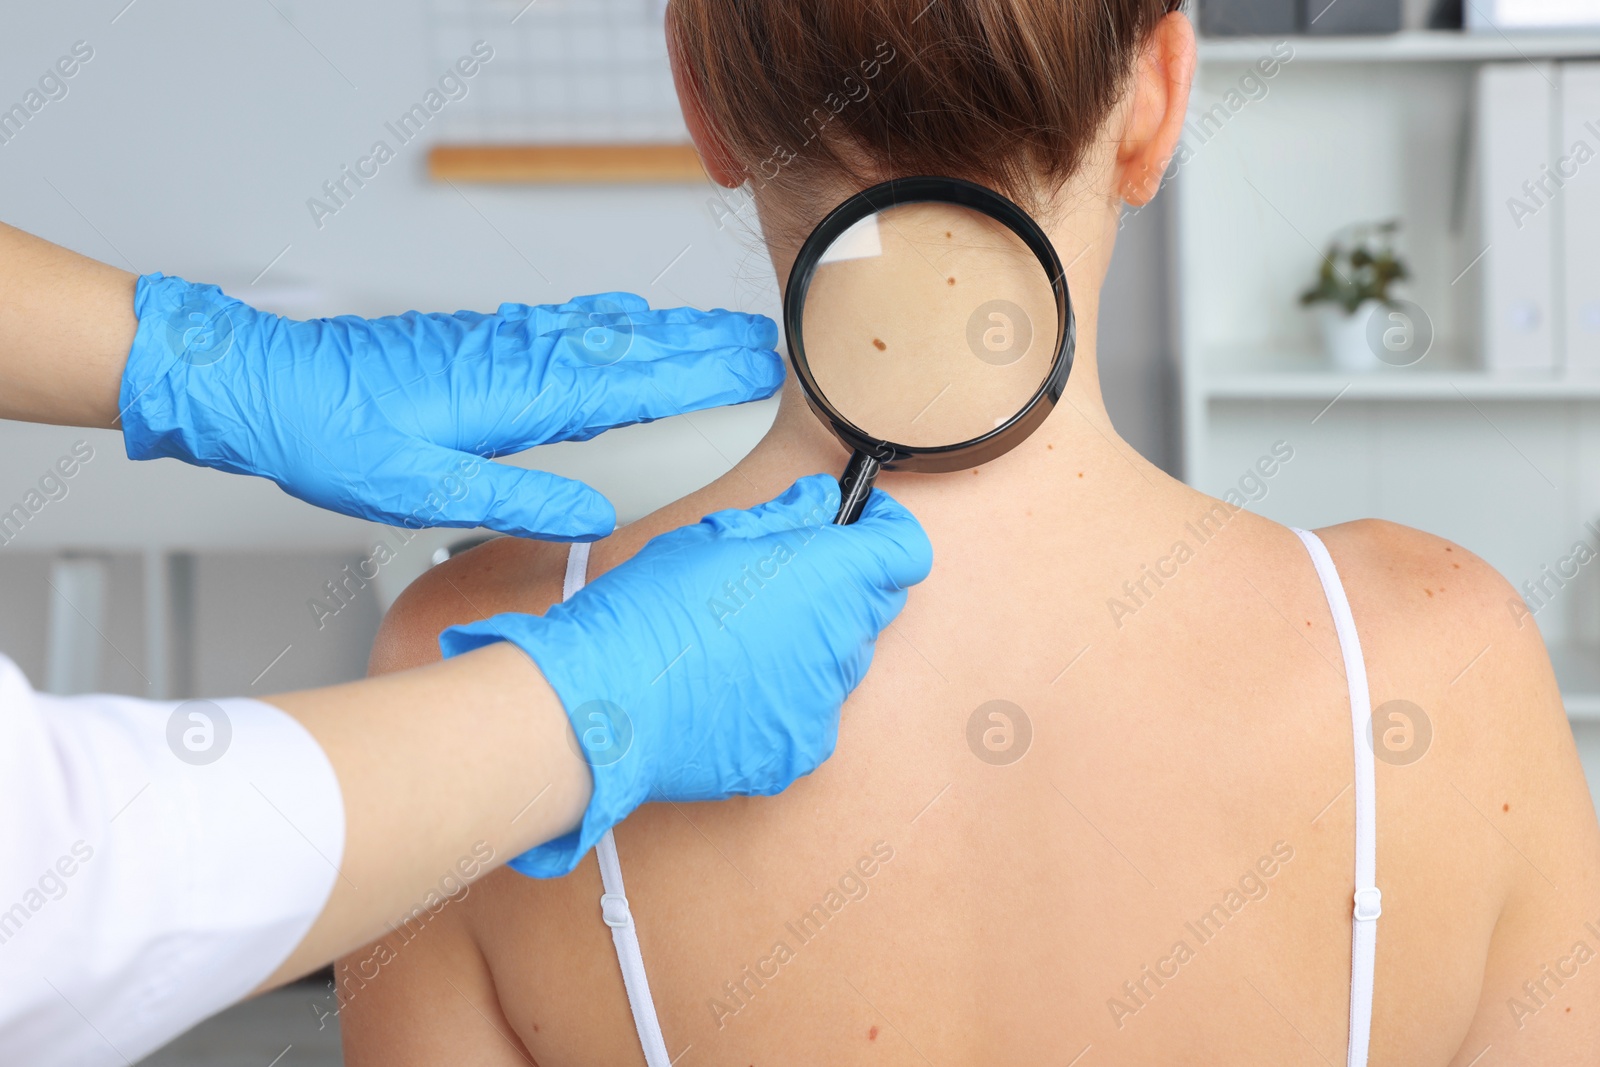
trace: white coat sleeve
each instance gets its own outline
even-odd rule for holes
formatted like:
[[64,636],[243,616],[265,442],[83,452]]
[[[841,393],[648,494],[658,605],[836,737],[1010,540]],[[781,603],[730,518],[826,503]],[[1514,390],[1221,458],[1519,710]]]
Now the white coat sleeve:
[[331,892],[344,849],[344,809],[336,776],[322,749],[296,719],[254,699],[153,703],[117,696],[54,697],[35,693],[13,662],[0,656],[0,817],[7,825],[0,843],[0,1065],[128,1065],[203,1019],[247,995],[281,964],[309,930]]

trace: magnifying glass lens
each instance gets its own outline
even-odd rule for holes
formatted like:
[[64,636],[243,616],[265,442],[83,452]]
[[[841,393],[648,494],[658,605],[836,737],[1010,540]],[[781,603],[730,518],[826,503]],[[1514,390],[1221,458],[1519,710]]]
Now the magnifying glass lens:
[[1009,422],[1034,399],[1052,373],[1061,339],[1054,279],[1042,268],[1039,256],[1012,228],[983,212],[949,201],[900,203],[865,216],[837,236],[816,261],[803,306],[804,357],[818,391],[843,418],[868,436],[912,449],[936,449],[976,440]]

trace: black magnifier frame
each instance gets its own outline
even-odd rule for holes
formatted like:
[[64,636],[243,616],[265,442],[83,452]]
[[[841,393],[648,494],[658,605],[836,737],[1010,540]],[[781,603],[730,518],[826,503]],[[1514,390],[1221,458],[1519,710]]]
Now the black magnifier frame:
[[[784,317],[791,362],[810,407],[854,453],[840,481],[842,498],[836,524],[847,525],[858,520],[879,470],[945,473],[971,468],[998,458],[1022,443],[1048,417],[1062,394],[1075,358],[1076,326],[1064,270],[1050,239],[1026,211],[1004,196],[979,184],[949,177],[917,176],[890,180],[857,193],[830,212],[817,226],[802,247],[789,276],[784,299]],[[803,311],[809,287],[825,253],[841,235],[864,219],[900,205],[924,202],[947,203],[975,210],[1005,225],[1034,253],[1051,282],[1056,301],[1058,346],[1048,375],[1036,393],[1012,418],[985,434],[956,444],[920,447],[888,441],[861,430],[830,403],[819,388],[805,354]]]

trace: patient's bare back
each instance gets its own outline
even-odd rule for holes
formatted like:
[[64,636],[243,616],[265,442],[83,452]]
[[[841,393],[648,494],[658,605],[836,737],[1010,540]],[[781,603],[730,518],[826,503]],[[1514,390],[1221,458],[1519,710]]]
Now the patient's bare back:
[[[704,805],[646,805],[615,832],[665,1046],[678,1064],[1314,1064],[1344,1062],[1349,1021],[1354,809],[1351,709],[1339,643],[1310,556],[1291,530],[1164,480],[1129,507],[1113,463],[1073,463],[1040,438],[1025,459],[968,475],[884,481],[926,524],[938,555],[934,573],[880,643],[869,679],[846,707],[836,757],[782,796]],[[1465,548],[1388,523],[1358,522],[1321,531],[1352,603],[1374,707],[1380,890],[1372,1064],[1579,1063],[1600,1041],[1600,835],[1539,635],[1510,609],[1511,587]],[[500,870],[442,909],[420,932],[400,931],[340,972],[349,1063],[643,1064],[591,855],[570,878],[542,883]],[[393,669],[433,657],[440,627],[505,610],[538,611],[560,597],[566,549],[503,539],[438,568],[406,594],[385,625],[374,669]],[[772,494],[791,473],[791,456],[757,454],[730,477],[596,546],[589,577],[627,557],[654,533]]]

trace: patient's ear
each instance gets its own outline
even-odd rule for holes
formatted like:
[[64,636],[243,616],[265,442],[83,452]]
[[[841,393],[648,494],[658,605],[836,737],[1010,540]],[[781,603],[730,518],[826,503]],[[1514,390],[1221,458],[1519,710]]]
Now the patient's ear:
[[1193,26],[1184,14],[1176,12],[1166,15],[1150,35],[1138,59],[1133,78],[1131,100],[1117,154],[1117,190],[1122,199],[1135,206],[1143,206],[1155,195],[1181,134],[1196,62]]
[[668,48],[674,80],[682,112],[689,132],[710,177],[721,186],[732,189],[744,184],[745,175],[707,114],[697,76],[683,61],[677,46],[676,36],[669,26],[667,33]]

